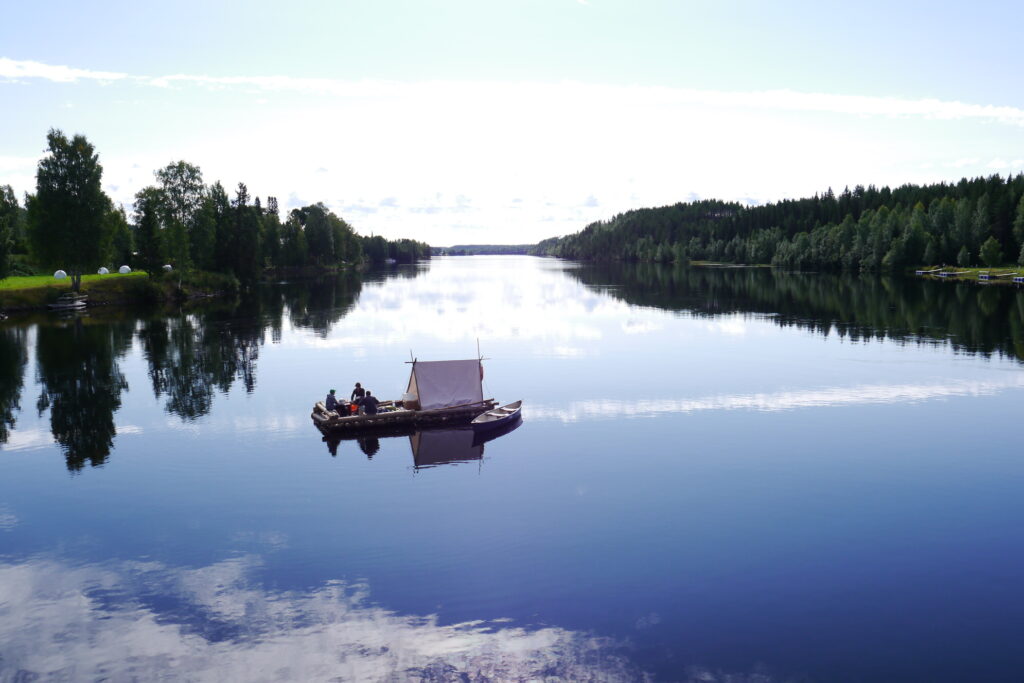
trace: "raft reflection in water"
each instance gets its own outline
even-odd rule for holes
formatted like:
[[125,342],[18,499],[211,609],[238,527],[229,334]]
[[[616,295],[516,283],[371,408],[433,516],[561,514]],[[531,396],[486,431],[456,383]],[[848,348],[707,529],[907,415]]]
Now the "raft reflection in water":
[[414,470],[418,470],[443,465],[456,464],[483,460],[484,444],[512,432],[522,424],[521,417],[501,428],[481,433],[474,432],[470,427],[424,430],[395,430],[383,433],[355,436],[333,434],[322,437],[332,456],[337,456],[339,447],[344,442],[356,441],[369,460],[380,450],[379,438],[397,438],[408,437],[412,454]]

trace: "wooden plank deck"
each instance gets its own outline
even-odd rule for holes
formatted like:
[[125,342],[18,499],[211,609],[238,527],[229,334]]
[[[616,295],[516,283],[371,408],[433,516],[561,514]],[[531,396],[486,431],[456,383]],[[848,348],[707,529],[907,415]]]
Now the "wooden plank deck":
[[421,411],[401,409],[370,415],[339,416],[335,413],[328,413],[321,403],[317,403],[311,416],[316,427],[323,433],[328,433],[388,430],[408,426],[430,426],[467,423],[478,415],[491,409],[496,405],[492,398],[480,403],[441,409]]

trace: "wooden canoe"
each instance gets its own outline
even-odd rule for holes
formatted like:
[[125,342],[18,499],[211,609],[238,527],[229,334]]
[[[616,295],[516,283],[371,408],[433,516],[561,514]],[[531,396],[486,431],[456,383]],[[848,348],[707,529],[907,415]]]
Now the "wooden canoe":
[[477,416],[471,423],[472,428],[476,431],[483,431],[500,428],[518,419],[521,414],[522,401],[520,400],[515,402],[487,411]]

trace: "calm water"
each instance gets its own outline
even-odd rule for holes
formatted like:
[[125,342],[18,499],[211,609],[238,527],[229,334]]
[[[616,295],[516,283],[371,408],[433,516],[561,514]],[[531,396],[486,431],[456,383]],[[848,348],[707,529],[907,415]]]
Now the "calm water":
[[[465,257],[365,277],[265,286],[253,300],[181,311],[90,311],[86,318],[22,317],[0,328],[0,680],[181,679],[199,680],[506,679],[769,681],[1018,681],[1024,679],[1024,439],[1024,290],[733,269],[591,268],[525,257]],[[346,396],[356,380],[386,398],[405,389],[410,351],[423,360],[475,357],[478,338],[486,358],[485,396],[525,402],[522,426],[481,446],[459,432],[327,444],[310,424],[310,407],[333,387]]]

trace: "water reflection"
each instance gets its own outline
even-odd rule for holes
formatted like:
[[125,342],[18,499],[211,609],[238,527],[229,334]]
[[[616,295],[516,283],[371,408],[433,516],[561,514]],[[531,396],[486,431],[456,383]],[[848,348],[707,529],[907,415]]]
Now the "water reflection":
[[344,444],[355,442],[369,460],[380,451],[380,438],[408,439],[412,457],[414,471],[446,465],[453,465],[483,461],[484,444],[510,433],[522,425],[522,419],[517,420],[498,429],[477,433],[468,427],[420,430],[397,428],[373,435],[343,435],[333,434],[322,437],[331,455],[336,457],[339,453],[339,446],[344,454]]
[[142,321],[137,334],[149,369],[153,391],[157,399],[166,396],[165,410],[187,421],[210,413],[215,388],[226,394],[236,380],[240,380],[248,393],[256,387],[256,365],[263,340],[263,326],[250,319],[226,319],[219,313],[183,314]]
[[475,433],[470,429],[460,430],[440,430],[419,432],[410,437],[410,444],[413,456],[414,466],[416,470],[444,465],[463,463],[483,460],[483,445],[474,442]]
[[590,288],[631,304],[715,317],[733,313],[771,315],[779,326],[794,326],[826,336],[833,334],[853,340],[890,339],[902,342],[949,343],[959,351],[987,354],[995,353],[1024,361],[1024,289],[929,281],[909,278],[823,274],[793,274],[765,268],[679,268],[654,264],[587,264],[567,272]]
[[832,407],[872,404],[914,403],[932,399],[943,399],[964,396],[993,396],[1009,389],[1024,389],[1024,376],[1017,375],[998,381],[953,381],[941,384],[885,384],[831,387],[813,390],[750,394],[716,395],[692,399],[623,400],[614,397],[597,400],[574,401],[566,405],[534,406],[536,419],[568,422],[597,419],[644,418],[656,417],[661,414],[732,410],[780,411],[807,408]]
[[27,354],[25,332],[19,328],[0,327],[0,444],[6,443],[10,435],[10,429],[16,425],[16,413],[20,408],[21,393],[24,380],[24,372],[27,361]]
[[133,328],[132,321],[118,320],[104,324],[84,317],[60,324],[40,326],[36,334],[37,378],[41,388],[36,407],[40,415],[49,410],[52,435],[63,451],[68,469],[74,471],[80,470],[87,461],[93,466],[102,465],[110,452],[116,432],[114,415],[121,405],[121,393],[128,390],[128,384],[121,372],[118,361],[131,346]]
[[[772,681],[770,675],[686,668],[691,660],[735,670],[764,659],[829,680],[838,678],[971,679],[969,667],[986,666],[976,678],[1011,678],[1021,667],[1010,657],[1020,596],[1008,589],[1020,570],[1020,459],[1011,456],[1024,381],[1019,364],[954,355],[1009,353],[1024,310],[1018,291],[750,271],[646,269],[631,274],[526,258],[441,260],[425,272],[268,285],[243,302],[213,301],[169,311],[96,310],[72,323],[41,315],[0,325],[0,415],[6,441],[0,467],[0,678],[144,679],[179,671],[182,678],[377,679],[636,678],[641,675],[586,630],[634,642],[630,660],[668,680]],[[531,425],[494,449],[464,431],[326,442],[337,459],[324,456],[307,416],[312,394],[366,379],[384,397],[405,386],[407,348],[435,359],[466,351],[480,335],[496,395],[526,399]],[[65,477],[55,438],[73,469],[110,459],[101,477]],[[556,626],[536,629],[466,620],[496,617]],[[893,338],[897,343],[861,345],[838,343],[843,339]],[[367,577],[382,608],[352,579]]]
[[324,279],[311,283],[307,281],[290,282],[276,287],[265,287],[261,289],[260,304],[274,311],[287,310],[290,322],[294,327],[310,329],[323,339],[330,334],[332,327],[352,310],[358,300],[362,285],[359,275],[351,272],[346,272],[337,277]]
[[[34,341],[40,416],[49,411],[51,432],[72,471],[105,462],[117,433],[114,417],[129,386],[119,365],[133,343],[139,344],[152,391],[168,413],[189,424],[210,414],[217,393],[227,394],[238,384],[251,394],[258,386],[258,364],[263,344],[281,342],[284,329],[309,330],[313,335],[291,335],[288,343],[346,349],[389,343],[428,333],[446,343],[473,333],[492,339],[534,340],[546,355],[567,359],[584,358],[603,336],[596,311],[612,307],[605,317],[620,318],[621,332],[639,337],[657,332],[665,320],[615,309],[616,301],[703,316],[719,335],[744,335],[748,315],[765,316],[776,323],[850,340],[889,339],[898,343],[949,344],[959,352],[1004,355],[1024,361],[1024,290],[887,278],[783,273],[766,269],[681,269],[650,264],[581,265],[532,259],[511,267],[530,268],[541,281],[532,288],[508,286],[509,261],[502,272],[462,267],[470,261],[450,262],[442,278],[423,265],[358,274],[266,285],[244,300],[195,303],[181,309],[144,312],[99,310],[65,320],[49,315],[10,320],[0,330],[0,444],[9,443],[19,414],[29,351]],[[757,410],[987,393],[986,387],[900,384],[805,388],[799,391],[721,394],[677,400],[597,401],[596,397],[539,411],[540,415],[570,421],[584,416],[627,413],[639,415],[743,407]],[[366,438],[357,445],[369,459],[378,454],[380,443]],[[357,334],[333,335],[334,328],[349,315]],[[556,287],[575,281],[586,287],[560,290]]]
[[633,668],[613,641],[553,626],[525,628],[500,619],[442,625],[436,615],[403,615],[371,603],[368,585],[335,580],[308,591],[281,591],[263,588],[254,577],[261,565],[261,558],[249,555],[195,568],[171,567],[158,562],[129,562],[75,567],[53,559],[0,564],[0,642],[4,642],[0,673],[5,680],[159,680],[169,675],[190,680],[423,680],[638,680],[643,674]]

